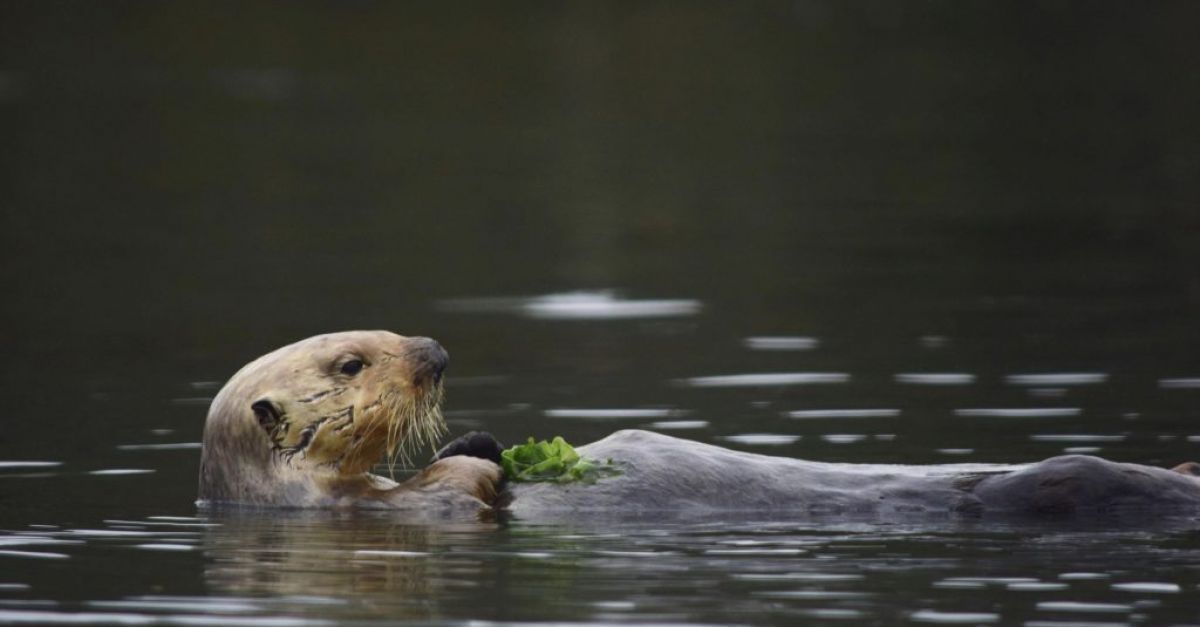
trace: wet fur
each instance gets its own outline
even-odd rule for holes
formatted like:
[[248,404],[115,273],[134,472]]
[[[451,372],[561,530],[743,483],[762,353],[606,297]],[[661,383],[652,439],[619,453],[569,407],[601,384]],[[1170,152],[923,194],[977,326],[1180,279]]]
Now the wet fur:
[[1043,516],[1128,511],[1200,511],[1200,484],[1187,464],[1175,471],[1079,455],[1063,456],[1027,465],[957,464],[927,466],[824,463],[746,453],[640,430],[623,430],[577,450],[584,456],[599,460],[615,459],[623,474],[590,484],[519,483],[510,485],[512,512],[522,519],[551,519],[569,517],[574,511],[594,515],[635,515],[640,512],[669,512],[673,515],[700,516],[722,511],[757,511],[789,516],[826,515],[888,516],[922,514],[973,516],[988,513]]
[[[404,510],[407,518],[508,508],[520,518],[560,519],[576,512],[610,515],[649,512],[678,516],[735,511],[777,512],[788,516],[832,514],[890,515],[919,513],[977,515],[987,512],[1045,515],[1133,510],[1200,510],[1200,466],[1187,462],[1173,471],[1079,455],[1059,457],[1028,465],[961,464],[930,466],[832,464],[751,454],[639,430],[624,430],[579,449],[584,456],[616,462],[622,473],[591,484],[513,484],[503,491],[501,469],[491,461],[461,455],[440,459],[403,484],[368,472],[386,454],[393,463],[434,442],[442,433],[440,366],[435,377],[431,365],[446,355],[432,340],[404,337],[382,331],[360,331],[317,336],[280,349],[249,363],[230,380],[213,401],[206,424],[201,455],[200,502],[302,508],[378,508]],[[350,354],[370,363],[357,376],[339,375],[338,366]],[[273,412],[255,412],[258,401],[268,402]]]
[[[415,510],[480,509],[493,501],[501,473],[494,464],[466,458],[442,460],[403,484],[368,472],[386,454],[390,465],[407,460],[421,447],[431,447],[445,431],[440,406],[442,395],[439,367],[435,376],[431,363],[445,356],[439,345],[425,338],[408,338],[383,331],[360,331],[317,336],[279,349],[246,365],[222,388],[210,407],[203,438],[199,484],[200,503],[293,507],[384,507]],[[339,371],[339,365],[355,358],[367,364],[354,376]]]

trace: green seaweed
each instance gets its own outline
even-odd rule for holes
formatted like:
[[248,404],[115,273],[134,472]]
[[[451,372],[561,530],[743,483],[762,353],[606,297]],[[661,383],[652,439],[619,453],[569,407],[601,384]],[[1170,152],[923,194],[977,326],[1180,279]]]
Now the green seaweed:
[[502,451],[501,456],[503,469],[507,478],[512,481],[523,482],[552,482],[563,483],[579,481],[592,483],[604,476],[621,474],[611,459],[603,464],[582,457],[560,436],[556,436],[551,442],[544,441],[536,442],[531,436],[526,444],[518,445]]

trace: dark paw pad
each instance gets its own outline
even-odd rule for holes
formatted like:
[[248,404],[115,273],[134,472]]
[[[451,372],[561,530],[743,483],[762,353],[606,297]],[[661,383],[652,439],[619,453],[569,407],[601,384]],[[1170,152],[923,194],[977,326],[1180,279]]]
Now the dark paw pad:
[[501,453],[504,449],[503,445],[488,432],[473,431],[455,439],[439,450],[431,459],[431,463],[448,457],[459,456],[466,456],[486,459],[498,464],[501,460]]

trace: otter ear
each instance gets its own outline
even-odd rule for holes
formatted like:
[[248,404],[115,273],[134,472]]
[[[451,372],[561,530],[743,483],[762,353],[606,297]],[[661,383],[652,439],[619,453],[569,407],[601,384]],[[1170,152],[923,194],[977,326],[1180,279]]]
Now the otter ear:
[[269,433],[280,423],[281,412],[276,404],[268,399],[260,399],[252,404],[251,407],[257,419],[260,426]]

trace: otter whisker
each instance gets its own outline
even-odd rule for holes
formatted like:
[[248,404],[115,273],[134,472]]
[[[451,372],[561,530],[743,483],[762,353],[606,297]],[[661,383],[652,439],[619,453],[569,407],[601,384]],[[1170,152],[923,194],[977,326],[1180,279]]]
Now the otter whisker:
[[394,470],[397,462],[407,465],[411,464],[412,454],[426,445],[433,447],[446,431],[444,420],[440,407],[444,395],[443,389],[439,384],[416,398],[395,396],[396,409],[391,416],[386,447],[388,458],[389,474],[394,477]]
[[[363,418],[360,422],[362,431],[355,433],[347,450],[342,458],[342,467],[354,468],[356,473],[362,468],[368,467],[381,452],[378,446],[380,429],[387,429],[386,420],[390,420],[388,409],[379,401],[375,401],[363,414]],[[384,420],[379,420],[375,416],[383,411]]]

